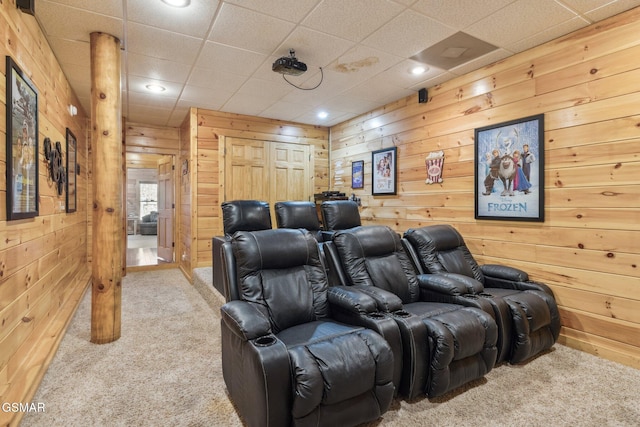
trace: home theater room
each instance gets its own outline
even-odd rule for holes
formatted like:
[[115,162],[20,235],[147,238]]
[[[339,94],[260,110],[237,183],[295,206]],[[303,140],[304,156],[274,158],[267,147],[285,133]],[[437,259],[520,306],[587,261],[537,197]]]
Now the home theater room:
[[87,426],[637,426],[640,419],[640,99],[640,0],[0,0],[0,117],[6,148],[0,155],[0,236],[0,427]]

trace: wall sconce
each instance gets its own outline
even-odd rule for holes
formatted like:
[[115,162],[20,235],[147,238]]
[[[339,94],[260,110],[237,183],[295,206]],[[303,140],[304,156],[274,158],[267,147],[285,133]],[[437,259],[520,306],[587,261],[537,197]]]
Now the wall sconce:
[[68,106],[68,110],[70,114],[72,117],[77,115],[77,107],[71,104],[71,105]]

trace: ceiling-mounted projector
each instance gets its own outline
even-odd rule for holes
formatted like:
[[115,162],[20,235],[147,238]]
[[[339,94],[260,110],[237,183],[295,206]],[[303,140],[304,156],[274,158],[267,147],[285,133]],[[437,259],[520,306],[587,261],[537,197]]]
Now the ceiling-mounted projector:
[[279,73],[289,75],[300,75],[307,71],[307,67],[305,63],[298,61],[295,55],[295,51],[291,48],[289,57],[282,57],[278,59],[273,63],[272,68],[273,71]]

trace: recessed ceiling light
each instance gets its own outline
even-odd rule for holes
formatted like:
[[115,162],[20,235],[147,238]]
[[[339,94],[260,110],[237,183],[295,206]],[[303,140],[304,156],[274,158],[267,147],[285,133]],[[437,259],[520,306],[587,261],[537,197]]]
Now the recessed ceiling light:
[[148,90],[152,92],[162,92],[166,90],[166,88],[160,85],[154,84],[149,84],[145,86],[147,90]]
[[161,0],[161,1],[170,6],[175,7],[180,7],[180,8],[189,6],[190,4],[190,0]]
[[328,117],[328,113],[325,111],[320,111],[319,113],[318,111],[317,117],[321,119],[324,119]]
[[411,69],[411,73],[414,75],[419,75],[425,73],[427,70],[427,68],[423,66],[416,66]]

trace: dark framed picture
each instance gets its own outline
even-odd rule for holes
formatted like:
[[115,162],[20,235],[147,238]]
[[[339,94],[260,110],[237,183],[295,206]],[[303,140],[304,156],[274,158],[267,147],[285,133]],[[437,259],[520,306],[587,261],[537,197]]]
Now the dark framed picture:
[[475,218],[495,220],[544,221],[544,114],[542,114],[475,129]]
[[77,141],[75,136],[68,127],[66,133],[67,160],[66,171],[67,175],[66,180],[66,212],[69,213],[75,212],[77,208],[77,179],[76,174],[77,166]]
[[352,162],[352,189],[360,189],[364,188],[364,160],[360,160]]
[[39,215],[38,145],[38,94],[37,90],[30,80],[26,77],[11,57],[6,56],[6,157],[7,195],[6,200],[8,221],[35,217]]
[[392,147],[375,151],[372,154],[372,195],[395,195],[397,192],[397,151],[396,147]]

